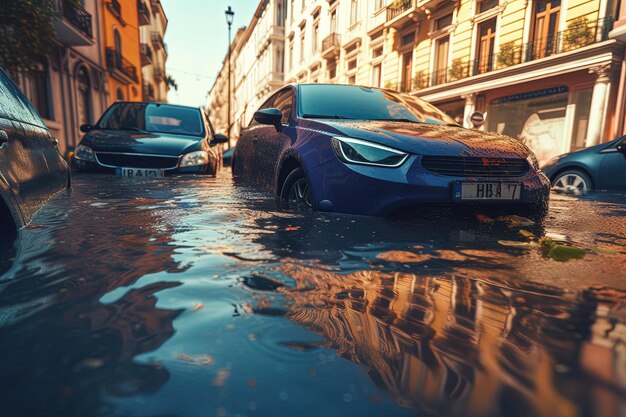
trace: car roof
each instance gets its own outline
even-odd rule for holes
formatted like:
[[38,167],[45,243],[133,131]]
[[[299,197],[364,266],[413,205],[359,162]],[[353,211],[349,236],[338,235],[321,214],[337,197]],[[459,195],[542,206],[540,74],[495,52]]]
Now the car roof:
[[135,101],[122,100],[112,103],[115,104],[151,104],[159,106],[161,105],[165,105],[175,107],[191,109],[197,110],[201,110],[201,108],[199,107],[181,105],[163,102],[145,101]]

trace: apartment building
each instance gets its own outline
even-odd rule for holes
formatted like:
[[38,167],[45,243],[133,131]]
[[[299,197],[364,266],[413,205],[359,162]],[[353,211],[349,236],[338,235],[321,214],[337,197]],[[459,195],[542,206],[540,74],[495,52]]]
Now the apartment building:
[[148,101],[167,102],[167,96],[169,88],[166,78],[165,64],[168,56],[164,38],[167,27],[168,21],[161,4],[160,0],[137,0],[139,16],[139,22],[141,62],[141,72],[143,81],[142,90],[142,97],[144,101]]
[[[617,102],[615,108],[615,123],[614,127],[616,136],[626,135],[626,59],[622,58],[617,89]],[[613,30],[609,33],[609,37],[618,41],[626,45],[626,2],[622,1],[617,12],[618,17],[614,25]],[[626,51],[623,52],[626,56]]]
[[501,0],[397,0],[393,1],[361,0],[323,0],[313,1],[289,0],[286,48],[286,82],[327,82],[379,86],[417,95],[438,106],[467,127],[472,127],[469,118],[474,111],[482,112],[486,119],[485,129],[513,136],[528,144],[543,163],[557,155],[612,139],[618,133],[614,111],[617,95],[617,75],[624,52],[623,44],[608,36],[617,13],[618,0],[545,0],[523,1]]
[[[284,68],[286,0],[261,0],[248,26],[239,30],[231,44],[231,68],[232,73],[231,86],[231,136],[236,139],[242,126],[246,126],[251,120],[254,112],[271,92],[284,85],[285,79]],[[218,132],[228,133],[227,121],[221,120],[224,115],[228,116],[228,55],[210,91],[206,109]]]
[[111,102],[119,100],[142,101],[142,81],[139,34],[139,9],[137,0],[104,0],[99,2],[102,8],[103,33],[106,63],[108,74],[108,86]]
[[63,0],[56,0],[50,3],[54,16],[57,33],[57,44],[53,52],[42,59],[38,69],[20,76],[19,84],[39,112],[52,133],[59,140],[59,147],[62,153],[77,144],[81,135],[79,128],[82,124],[93,122],[107,107],[107,79],[104,58],[101,52],[103,43],[101,32],[101,13],[100,2],[96,0],[86,0],[83,6]]

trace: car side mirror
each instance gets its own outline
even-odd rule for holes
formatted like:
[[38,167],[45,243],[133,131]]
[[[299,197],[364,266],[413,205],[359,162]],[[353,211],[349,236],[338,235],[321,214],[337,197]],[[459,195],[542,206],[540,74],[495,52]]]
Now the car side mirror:
[[229,141],[227,136],[222,134],[215,134],[212,141],[211,140],[211,144],[221,144],[226,143]]
[[267,108],[255,112],[254,116],[254,120],[261,124],[266,125],[273,125],[278,132],[282,131],[282,123],[281,125],[282,114],[280,110],[276,108]]
[[94,127],[90,124],[84,124],[80,126],[80,131],[84,133],[86,133],[93,129]]

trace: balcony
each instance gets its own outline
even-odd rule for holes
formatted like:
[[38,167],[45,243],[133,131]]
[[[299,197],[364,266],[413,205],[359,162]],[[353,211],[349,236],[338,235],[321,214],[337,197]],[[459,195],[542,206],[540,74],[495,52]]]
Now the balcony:
[[144,83],[142,93],[143,91],[143,101],[156,101],[155,90],[152,84],[148,83]]
[[140,46],[141,58],[141,62],[142,66],[144,66],[149,65],[153,63],[153,54],[151,49],[149,45],[144,43],[143,42]]
[[121,12],[121,5],[119,1],[120,0],[110,0],[108,4],[108,7],[111,13],[119,20],[121,20],[122,13]]
[[153,44],[156,48],[160,48],[164,49],[165,47],[163,37],[161,33],[157,31],[152,31],[151,34],[151,39]]
[[387,17],[385,26],[390,27],[399,28],[401,27],[410,21],[415,21],[417,16],[417,11],[416,0],[397,0],[387,7]]
[[60,0],[56,3],[58,15],[55,22],[59,40],[64,44],[70,46],[85,46],[94,45],[92,23],[92,16],[82,7],[65,0]]
[[150,16],[150,11],[144,0],[137,0],[137,7],[138,11],[139,23],[140,26],[149,25],[151,21]]
[[389,88],[405,91],[428,88],[449,83],[498,70],[502,70],[517,65],[547,58],[607,40],[614,23],[610,17],[594,23],[580,23],[545,39],[536,39],[531,42],[523,44],[509,43],[502,44],[498,53],[475,60],[454,60],[450,66],[429,73],[424,71],[418,72],[414,78],[410,89],[404,85],[388,85]]
[[153,74],[154,80],[158,82],[165,81],[165,71],[161,68],[155,67],[153,71]]
[[106,59],[108,70],[119,77],[121,81],[128,83],[137,82],[139,81],[136,67],[126,59],[121,56],[114,48],[110,47],[106,49]]
[[336,33],[332,33],[322,41],[322,57],[326,59],[332,59],[338,57],[340,52],[341,42],[341,38],[340,34]]

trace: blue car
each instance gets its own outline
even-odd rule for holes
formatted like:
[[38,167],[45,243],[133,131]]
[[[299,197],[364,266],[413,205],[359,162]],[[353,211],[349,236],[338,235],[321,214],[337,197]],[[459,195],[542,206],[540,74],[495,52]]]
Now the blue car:
[[252,122],[242,131],[233,156],[233,172],[236,178],[270,189],[290,207],[303,205],[318,211],[377,216],[384,216],[430,204],[458,207],[494,206],[543,213],[547,207],[550,185],[546,176],[540,171],[535,157],[529,149],[517,140],[506,136],[463,128],[447,115],[419,98],[388,90],[348,85],[298,84],[285,86],[269,98],[254,115]]
[[626,136],[611,141],[575,152],[555,157],[544,166],[543,170],[550,179],[554,190],[581,193],[594,189],[605,190],[626,190]]

